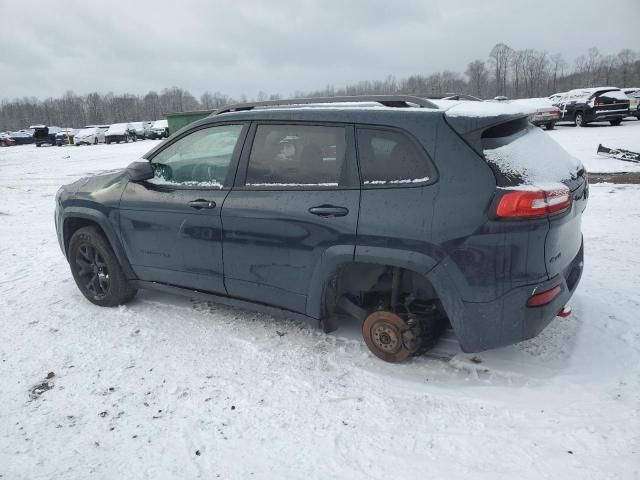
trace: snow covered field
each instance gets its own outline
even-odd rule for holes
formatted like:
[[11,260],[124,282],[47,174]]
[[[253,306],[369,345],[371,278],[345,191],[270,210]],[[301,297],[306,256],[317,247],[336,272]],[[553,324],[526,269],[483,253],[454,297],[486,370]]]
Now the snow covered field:
[[[53,218],[54,195],[59,186],[91,173],[123,167],[156,144],[150,141],[121,145],[53,148],[17,147],[0,149],[0,479],[258,478],[311,478],[386,479],[390,478],[531,479],[640,479],[640,185],[592,185],[590,203],[584,217],[586,264],[583,280],[573,301],[574,316],[554,321],[538,338],[518,345],[474,355],[461,354],[450,337],[439,346],[446,358],[421,357],[399,365],[384,364],[370,354],[352,327],[327,335],[306,325],[153,292],[141,292],[129,306],[104,310],[87,302],[77,289],[56,241]],[[634,165],[594,156],[597,144],[638,149],[640,122],[628,120],[621,127],[559,128],[551,134],[595,172],[601,164],[628,171]]]
[[585,127],[576,127],[568,123],[561,123],[553,130],[548,133],[567,150],[580,159],[586,167],[587,171],[593,173],[640,172],[640,164],[621,161],[596,154],[599,143],[610,148],[621,148],[640,153],[640,121],[628,117],[620,126],[612,127],[607,123],[599,123],[589,124]]

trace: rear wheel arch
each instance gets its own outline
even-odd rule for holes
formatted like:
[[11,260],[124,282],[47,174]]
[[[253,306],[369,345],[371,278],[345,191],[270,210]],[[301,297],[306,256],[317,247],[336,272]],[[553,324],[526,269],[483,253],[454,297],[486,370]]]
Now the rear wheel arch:
[[[392,270],[397,268],[401,271],[406,284],[417,286],[419,296],[429,296],[435,299],[440,298],[442,286],[433,280],[430,273],[438,263],[437,259],[415,252],[398,251],[385,248],[384,256],[376,256],[369,254],[346,258],[337,258],[332,262],[322,261],[323,267],[315,274],[307,298],[307,305],[306,314],[312,317],[321,319],[331,315],[336,301],[345,292],[341,290],[366,291],[372,288],[381,288],[380,277],[389,275]],[[388,283],[388,278],[383,281]]]

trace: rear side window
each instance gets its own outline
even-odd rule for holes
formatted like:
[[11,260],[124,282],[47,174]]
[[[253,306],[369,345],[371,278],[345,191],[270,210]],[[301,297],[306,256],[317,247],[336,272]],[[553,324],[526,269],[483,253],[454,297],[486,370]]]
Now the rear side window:
[[306,125],[258,125],[249,158],[246,186],[265,187],[335,187],[339,185],[345,161],[346,143],[346,131],[343,127]]
[[405,134],[392,130],[357,128],[357,142],[362,184],[366,186],[392,186],[417,184],[427,182],[434,178],[435,171],[425,153]]

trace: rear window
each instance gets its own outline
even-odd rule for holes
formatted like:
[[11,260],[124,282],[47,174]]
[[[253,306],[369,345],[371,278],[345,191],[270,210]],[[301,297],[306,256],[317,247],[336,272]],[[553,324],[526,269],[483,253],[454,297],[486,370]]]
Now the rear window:
[[528,125],[515,131],[514,125],[503,129],[504,136],[499,136],[500,128],[494,127],[488,130],[494,136],[487,136],[483,135],[482,142],[484,156],[496,174],[498,186],[506,187],[537,184],[574,179],[582,167],[579,161],[573,157],[544,131],[532,125]]
[[594,97],[603,99],[608,98],[614,100],[623,100],[627,101],[628,99],[627,95],[623,92],[620,90],[611,90],[613,91],[600,92],[596,93]]
[[406,135],[400,132],[390,130],[358,128],[357,133],[357,140],[362,182],[366,186],[392,186],[417,184],[427,182],[434,178],[434,171],[430,161],[424,152]]

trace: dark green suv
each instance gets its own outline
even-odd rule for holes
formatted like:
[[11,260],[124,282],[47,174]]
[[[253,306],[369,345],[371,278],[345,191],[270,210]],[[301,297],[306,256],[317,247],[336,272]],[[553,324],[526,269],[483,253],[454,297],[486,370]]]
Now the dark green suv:
[[360,320],[365,341],[375,355],[387,361],[398,361],[428,349],[449,324],[466,352],[472,352],[517,342],[537,335],[556,315],[569,313],[565,306],[579,282],[583,265],[581,217],[589,190],[585,170],[548,136],[527,122],[528,113],[511,106],[472,102],[432,101],[408,95],[303,99],[234,105],[181,129],[124,171],[86,178],[61,188],[56,197],[56,225],[59,241],[80,291],[94,304],[111,307],[132,300],[138,288],[150,288],[311,320],[329,332],[348,316]]

